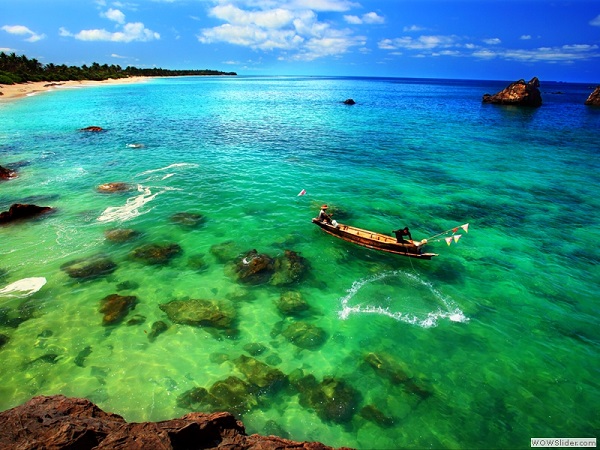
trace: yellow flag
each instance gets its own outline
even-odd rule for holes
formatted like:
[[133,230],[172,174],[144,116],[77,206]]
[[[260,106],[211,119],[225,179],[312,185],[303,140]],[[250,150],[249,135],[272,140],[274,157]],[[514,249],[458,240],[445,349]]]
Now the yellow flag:
[[468,229],[469,225],[467,222],[467,224],[461,225],[461,228],[466,232],[464,233],[468,233]]
[[448,246],[451,245],[451,241],[452,243],[453,237],[451,236],[446,238],[445,239],[445,240]]

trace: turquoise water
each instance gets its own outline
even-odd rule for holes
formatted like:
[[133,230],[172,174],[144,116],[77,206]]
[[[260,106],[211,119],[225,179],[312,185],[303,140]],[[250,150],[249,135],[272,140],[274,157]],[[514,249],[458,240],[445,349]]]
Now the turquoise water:
[[[598,307],[600,218],[599,110],[582,105],[592,89],[586,85],[542,83],[543,107],[534,110],[480,104],[482,95],[499,91],[510,82],[337,78],[252,77],[217,78],[154,79],[138,84],[59,90],[0,104],[0,166],[17,166],[21,177],[0,184],[0,211],[19,201],[54,207],[57,211],[40,220],[0,227],[0,327],[1,336],[0,410],[8,409],[40,394],[85,397],[131,421],[162,420],[197,411],[231,409],[244,421],[247,431],[358,448],[529,448],[531,437],[597,437],[600,395]],[[332,238],[310,223],[323,203],[329,204],[337,221],[385,233],[406,225],[419,240],[466,223],[470,226],[457,243],[431,242],[427,249],[440,255],[428,262],[378,253]],[[302,269],[297,276],[241,282],[234,268],[251,249],[283,262],[288,249],[301,256]],[[227,329],[177,323],[159,306],[175,300],[191,303],[210,299],[213,310],[234,312]],[[96,277],[72,278],[62,267],[69,262],[101,254],[116,266]],[[116,294],[136,297],[135,307],[113,325],[103,325],[102,298]],[[162,264],[149,264],[132,256],[136,248],[151,243],[179,245],[179,253]],[[304,311],[285,311],[278,307],[282,295],[303,299]],[[122,243],[106,239],[106,230],[129,229],[139,233]],[[46,279],[30,291],[5,289],[14,282],[31,278]],[[125,182],[132,189],[118,193],[98,193],[98,185]],[[310,340],[303,344],[289,333],[299,324],[308,326]],[[270,372],[259,382],[241,354]],[[150,340],[152,325],[162,320],[167,330]],[[209,401],[196,394],[201,388],[222,395]],[[200,214],[181,224],[173,219],[177,213]],[[107,131],[87,134],[77,130],[94,124]],[[223,385],[241,387],[241,394],[223,395]],[[354,107],[340,103],[351,96]]]

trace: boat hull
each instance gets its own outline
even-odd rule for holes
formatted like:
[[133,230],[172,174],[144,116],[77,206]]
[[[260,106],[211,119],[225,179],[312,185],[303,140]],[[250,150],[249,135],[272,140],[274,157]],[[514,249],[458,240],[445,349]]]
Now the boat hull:
[[419,243],[412,241],[397,242],[396,238],[382,234],[358,228],[343,224],[337,224],[335,225],[320,221],[316,218],[311,220],[324,231],[329,234],[345,241],[353,243],[367,248],[417,259],[425,259],[429,260],[438,254],[423,252],[423,246]]

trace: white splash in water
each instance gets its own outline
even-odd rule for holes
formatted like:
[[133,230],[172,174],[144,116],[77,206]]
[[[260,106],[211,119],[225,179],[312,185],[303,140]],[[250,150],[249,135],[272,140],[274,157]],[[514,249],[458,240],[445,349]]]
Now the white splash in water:
[[97,220],[105,223],[117,221],[122,222],[129,220],[151,211],[152,208],[142,211],[142,207],[156,198],[156,196],[165,191],[164,190],[152,194],[151,189],[138,184],[137,188],[140,195],[127,199],[126,204],[118,207],[107,207]]
[[[385,315],[391,318],[408,324],[415,325],[425,328],[429,328],[437,325],[438,320],[443,319],[448,319],[454,322],[468,322],[468,318],[464,314],[454,303],[453,301],[445,297],[429,283],[424,281],[415,275],[401,271],[394,271],[390,272],[384,272],[362,280],[355,281],[348,291],[348,294],[341,299],[341,304],[342,308],[339,314],[340,318],[344,320],[348,318],[350,314],[360,313]],[[357,305],[353,306],[349,306],[349,301],[359,292],[361,288],[370,283],[378,281],[382,279],[395,276],[396,277],[401,276],[406,277],[415,282],[428,289],[434,297],[440,304],[439,308],[420,317],[413,313],[409,313],[398,311],[392,311],[387,307],[369,305],[365,306]]]
[[12,297],[16,297],[20,298],[29,296],[38,291],[46,284],[46,278],[42,277],[33,277],[22,279],[8,285],[4,288],[0,290],[0,296]]

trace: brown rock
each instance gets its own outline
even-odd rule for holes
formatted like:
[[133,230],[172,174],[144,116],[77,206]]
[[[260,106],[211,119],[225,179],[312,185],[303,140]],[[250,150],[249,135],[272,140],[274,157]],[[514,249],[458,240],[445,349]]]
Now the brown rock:
[[600,86],[597,86],[593,92],[590,95],[585,102],[585,105],[598,106],[600,106]]
[[93,132],[99,132],[104,131],[104,129],[98,126],[90,126],[80,129],[80,131]]
[[538,78],[534,77],[527,83],[522,79],[509,85],[507,88],[493,95],[487,94],[483,96],[482,103],[488,103],[505,105],[528,106],[538,107],[542,105],[542,98],[539,89],[540,84]]
[[35,205],[29,204],[12,204],[8,211],[0,212],[0,224],[8,223],[14,221],[28,219],[53,211],[53,208],[49,207],[43,207]]
[[103,319],[103,325],[112,325],[118,323],[126,316],[130,309],[134,308],[137,301],[137,296],[122,296],[118,294],[111,294],[102,299],[99,311],[104,314]]
[[16,171],[0,166],[0,180],[6,180],[14,178],[18,177]]
[[325,450],[332,448],[317,442],[297,442],[273,436],[247,435],[243,423],[237,420],[232,414],[225,412],[209,414],[194,412],[186,415],[181,418],[158,422],[128,423],[119,415],[104,412],[95,405],[87,400],[56,395],[35,397],[22,405],[0,413],[0,448],[25,450],[42,449],[121,450],[154,449],[158,450],[201,449],[238,449]]

